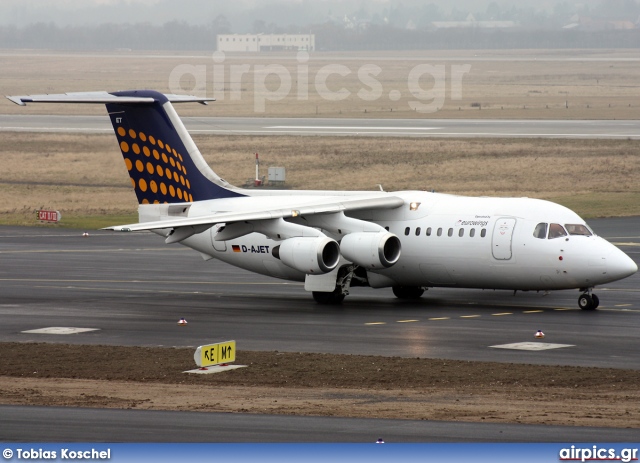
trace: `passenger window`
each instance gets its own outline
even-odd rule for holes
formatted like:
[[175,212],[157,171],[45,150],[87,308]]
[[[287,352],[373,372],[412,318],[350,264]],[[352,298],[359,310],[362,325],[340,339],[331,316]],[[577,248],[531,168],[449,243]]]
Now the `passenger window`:
[[475,235],[475,228],[471,228],[469,234],[470,237],[474,237]]
[[421,227],[417,227],[415,233],[416,236],[419,236],[421,232]]
[[464,235],[464,230],[465,229],[461,228],[459,230],[458,236],[459,234],[459,237],[463,237]]
[[405,230],[405,235],[408,236],[410,232],[410,227],[406,227]]
[[590,230],[584,225],[580,224],[565,224],[566,230],[568,231],[569,235],[574,235],[591,236],[592,234]]
[[437,232],[437,236],[442,236],[442,228],[438,228]]
[[546,238],[547,230],[547,223],[539,223],[535,228],[533,235],[536,238],[540,239],[544,239]]
[[481,235],[480,236],[484,238],[486,235],[486,229],[482,229],[481,231]]
[[553,239],[561,237],[568,235],[567,234],[563,227],[559,224],[551,223],[549,229],[548,239]]
[[450,238],[453,234],[453,228],[449,228],[448,231],[448,235]]
[[426,230],[426,236],[431,236],[431,231],[432,231],[431,227],[428,227]]

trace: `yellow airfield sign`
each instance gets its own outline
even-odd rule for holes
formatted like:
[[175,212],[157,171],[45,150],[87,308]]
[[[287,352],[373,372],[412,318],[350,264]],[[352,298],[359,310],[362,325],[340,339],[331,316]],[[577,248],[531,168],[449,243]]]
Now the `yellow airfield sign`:
[[198,367],[206,367],[226,363],[234,362],[236,358],[236,344],[235,340],[200,346],[197,348],[194,354],[194,360]]

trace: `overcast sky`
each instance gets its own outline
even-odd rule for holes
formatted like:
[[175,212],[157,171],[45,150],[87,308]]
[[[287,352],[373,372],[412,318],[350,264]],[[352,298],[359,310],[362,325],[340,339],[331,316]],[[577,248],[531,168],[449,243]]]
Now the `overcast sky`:
[[[505,9],[515,5],[519,8],[530,8],[551,13],[559,8],[569,9],[582,6],[595,6],[607,0],[411,0],[191,0],[82,0],[1,0],[0,5],[0,24],[21,26],[38,22],[52,22],[58,25],[86,25],[109,22],[118,23],[135,23],[146,22],[154,24],[161,24],[174,20],[185,21],[195,25],[211,21],[221,13],[227,18],[235,32],[248,32],[256,18],[282,26],[293,24],[304,25],[323,22],[331,17],[341,17],[349,15],[373,16],[384,17],[389,11],[399,7],[423,7],[432,3],[447,15],[453,8],[468,13],[486,12],[488,4],[494,2]],[[613,1],[629,1],[625,0],[608,0]]]

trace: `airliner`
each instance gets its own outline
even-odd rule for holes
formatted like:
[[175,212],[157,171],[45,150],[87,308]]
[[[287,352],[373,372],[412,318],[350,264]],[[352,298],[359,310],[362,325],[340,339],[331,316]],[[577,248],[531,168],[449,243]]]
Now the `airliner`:
[[321,304],[340,304],[352,287],[390,288],[398,299],[419,299],[426,289],[437,287],[468,288],[526,291],[579,290],[578,305],[583,310],[596,310],[600,302],[593,288],[631,276],[638,270],[634,261],[615,246],[595,234],[585,221],[570,209],[548,201],[526,198],[470,197],[422,191],[303,191],[237,188],[210,169],[175,110],[173,104],[191,102],[206,104],[214,99],[161,93],[147,89],[115,92],[90,92],[6,97],[17,104],[40,103],[105,104],[139,205],[139,223],[114,226],[106,229],[123,232],[150,231],[164,237],[167,244],[179,243],[195,250],[206,260],[217,259],[250,271],[282,279],[304,282],[304,288]]

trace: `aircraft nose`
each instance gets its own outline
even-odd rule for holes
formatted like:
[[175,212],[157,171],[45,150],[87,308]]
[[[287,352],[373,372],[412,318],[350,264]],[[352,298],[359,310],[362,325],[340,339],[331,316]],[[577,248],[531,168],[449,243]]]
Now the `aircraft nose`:
[[629,256],[616,247],[615,249],[607,258],[607,271],[608,275],[616,280],[622,279],[630,276],[634,274],[638,271],[638,266]]

